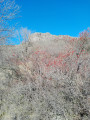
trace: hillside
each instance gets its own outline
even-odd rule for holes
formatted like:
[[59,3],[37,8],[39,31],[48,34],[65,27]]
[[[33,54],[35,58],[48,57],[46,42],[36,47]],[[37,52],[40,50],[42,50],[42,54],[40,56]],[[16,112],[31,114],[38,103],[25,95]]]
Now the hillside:
[[35,33],[30,35],[27,41],[25,41],[19,45],[1,45],[0,48],[0,120],[89,120],[90,116],[90,39],[83,36],[79,37],[72,37],[65,35],[52,35],[49,33]]

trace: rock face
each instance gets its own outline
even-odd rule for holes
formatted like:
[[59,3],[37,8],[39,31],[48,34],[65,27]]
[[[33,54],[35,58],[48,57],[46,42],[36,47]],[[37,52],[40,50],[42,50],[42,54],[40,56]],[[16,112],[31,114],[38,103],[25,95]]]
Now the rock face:
[[0,120],[89,120],[90,116],[90,55],[89,51],[88,53],[79,54],[79,56],[76,56],[76,52],[78,48],[77,45],[77,41],[79,41],[79,38],[76,38],[68,36],[64,36],[60,35],[58,36],[52,35],[49,33],[35,33],[30,36],[30,37],[28,41],[19,45],[11,46],[0,46]]

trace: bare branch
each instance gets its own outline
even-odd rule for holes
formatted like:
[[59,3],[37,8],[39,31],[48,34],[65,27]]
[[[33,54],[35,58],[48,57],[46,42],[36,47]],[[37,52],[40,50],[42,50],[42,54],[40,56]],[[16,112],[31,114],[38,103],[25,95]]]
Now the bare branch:
[[[19,6],[15,4],[15,0],[0,0],[0,41],[4,42],[2,41],[5,40],[5,42],[10,36],[11,38],[11,34],[14,29],[13,30],[14,26],[13,28],[11,23],[13,19],[15,19],[19,11]],[[8,35],[9,37],[7,37]]]

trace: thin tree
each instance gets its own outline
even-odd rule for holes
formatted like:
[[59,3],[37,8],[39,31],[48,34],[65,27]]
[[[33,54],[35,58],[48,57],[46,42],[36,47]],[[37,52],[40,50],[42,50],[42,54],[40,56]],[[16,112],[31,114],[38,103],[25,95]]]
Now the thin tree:
[[8,38],[12,37],[12,31],[13,31],[15,26],[14,25],[14,21],[17,16],[17,15],[19,11],[19,7],[20,6],[16,5],[15,0],[0,0],[0,44],[4,44],[7,40]]

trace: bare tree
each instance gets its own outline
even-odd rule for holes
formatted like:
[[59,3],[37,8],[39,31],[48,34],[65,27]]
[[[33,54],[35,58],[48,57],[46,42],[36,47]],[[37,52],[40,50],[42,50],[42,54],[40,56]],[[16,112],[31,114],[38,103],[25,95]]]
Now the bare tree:
[[0,0],[0,44],[4,44],[7,40],[9,38],[12,36],[12,31],[13,31],[15,26],[13,25],[14,23],[13,19],[15,19],[19,11],[19,7],[20,6],[16,5],[15,0]]

